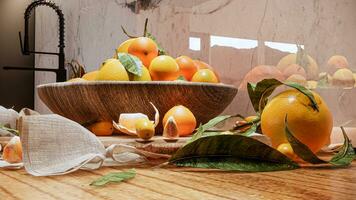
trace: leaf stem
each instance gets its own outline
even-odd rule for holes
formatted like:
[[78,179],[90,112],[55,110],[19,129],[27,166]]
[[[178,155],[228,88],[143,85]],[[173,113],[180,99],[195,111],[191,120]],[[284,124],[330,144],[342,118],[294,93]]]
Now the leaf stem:
[[144,30],[143,37],[146,37],[147,35],[147,28],[148,22],[148,18],[145,19]]

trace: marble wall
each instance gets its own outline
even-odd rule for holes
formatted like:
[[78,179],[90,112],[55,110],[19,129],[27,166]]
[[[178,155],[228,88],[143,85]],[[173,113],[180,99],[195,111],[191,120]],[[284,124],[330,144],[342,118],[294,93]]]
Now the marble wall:
[[[223,83],[239,85],[245,73],[258,64],[268,64],[275,65],[286,52],[272,52],[262,44],[266,41],[303,44],[307,50],[317,61],[323,70],[327,58],[335,54],[342,54],[348,58],[351,67],[356,66],[356,42],[353,42],[356,34],[356,1],[352,0],[252,0],[161,0],[158,7],[146,10],[132,10],[124,5],[135,0],[77,0],[73,1],[53,0],[62,8],[66,18],[66,57],[67,61],[74,59],[85,65],[88,70],[95,70],[103,60],[112,56],[115,48],[127,38],[122,32],[120,26],[122,25],[131,33],[138,35],[142,34],[145,17],[149,18],[149,31],[157,37],[162,45],[172,56],[187,55],[204,60],[212,64],[219,73]],[[36,46],[37,50],[55,51],[58,42],[56,16],[51,10],[44,8],[38,8],[36,15]],[[256,48],[246,49],[239,49],[223,46],[210,46],[210,35],[256,40],[259,44]],[[251,108],[246,97],[246,93],[240,92],[231,105],[225,112],[247,114],[251,112]],[[57,61],[52,57],[39,55],[35,57],[37,67],[56,66]],[[48,73],[36,72],[36,84],[54,82],[54,76]],[[201,51],[190,51],[188,42],[190,36],[201,37]],[[35,108],[41,112],[49,112],[36,96]]]

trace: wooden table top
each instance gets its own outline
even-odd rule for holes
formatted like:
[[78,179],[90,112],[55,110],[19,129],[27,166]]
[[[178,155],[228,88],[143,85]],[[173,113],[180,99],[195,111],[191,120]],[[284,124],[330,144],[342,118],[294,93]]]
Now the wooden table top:
[[214,200],[221,199],[271,199],[275,200],[282,199],[316,199],[321,200],[328,199],[356,199],[356,162],[354,162],[351,167],[341,169],[307,168],[290,171],[255,173],[235,173],[211,171],[199,172],[193,169],[179,168],[152,168],[148,166],[135,167],[137,174],[135,178],[119,184],[111,184],[104,187],[94,187],[89,185],[93,180],[109,172],[117,172],[132,168],[124,167],[106,167],[93,171],[87,171],[81,170],[67,175],[47,177],[34,177],[28,174],[23,170],[0,170],[0,199],[34,199],[38,200],[43,199],[63,199],[67,200],[74,199],[142,199],[146,200],[155,199],[161,199],[165,200],[172,199],[210,199]]

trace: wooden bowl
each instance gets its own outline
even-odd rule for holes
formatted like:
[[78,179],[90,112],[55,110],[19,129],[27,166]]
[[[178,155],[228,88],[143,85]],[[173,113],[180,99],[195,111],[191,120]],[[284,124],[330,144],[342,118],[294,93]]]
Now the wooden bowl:
[[52,83],[37,86],[38,94],[41,99],[49,108],[53,112],[73,120],[81,124],[85,124],[99,120],[113,120],[117,121],[120,113],[143,113],[148,115],[150,119],[154,119],[154,110],[148,102],[152,102],[158,109],[160,113],[161,120],[166,112],[175,105],[183,105],[190,109],[194,114],[197,120],[197,124],[204,123],[223,112],[225,108],[229,105],[237,93],[237,89],[233,86],[222,84],[200,83],[169,81],[136,82],[120,81],[98,81],[94,82],[74,82]]

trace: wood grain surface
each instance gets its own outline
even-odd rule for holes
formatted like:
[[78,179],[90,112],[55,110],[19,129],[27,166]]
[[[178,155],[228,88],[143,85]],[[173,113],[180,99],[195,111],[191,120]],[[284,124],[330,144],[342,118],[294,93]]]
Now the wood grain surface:
[[137,174],[135,178],[123,183],[107,185],[106,187],[95,187],[89,186],[90,182],[101,176],[110,172],[117,172],[128,169],[133,167],[107,167],[94,171],[87,171],[81,170],[67,175],[47,177],[34,177],[29,175],[23,170],[12,171],[10,170],[0,170],[0,199],[34,199],[38,200],[43,199],[63,199],[67,200],[76,199],[142,199],[146,200],[155,199],[185,199],[190,200],[199,199],[241,199],[245,200],[254,199],[269,199],[278,200],[301,199],[316,200],[343,199],[341,200],[355,199],[356,195],[356,161],[350,167],[342,169],[308,168],[288,171],[261,173],[238,173],[203,171],[197,171],[196,169],[168,168],[151,168],[151,166],[145,166],[135,167]]
[[78,122],[81,124],[98,120],[113,120],[117,121],[120,113],[134,113],[139,112],[149,115],[152,120],[154,116],[154,110],[148,102],[152,102],[159,110],[162,118],[167,111],[174,106],[179,105],[183,105],[189,108],[193,112],[197,119],[198,124],[207,122],[210,119],[220,114],[231,102],[237,93],[237,89],[233,86],[221,84],[183,82],[182,81],[136,82],[114,81],[102,81],[100,82],[77,82],[55,83],[41,85],[37,87],[40,98],[53,112]]

